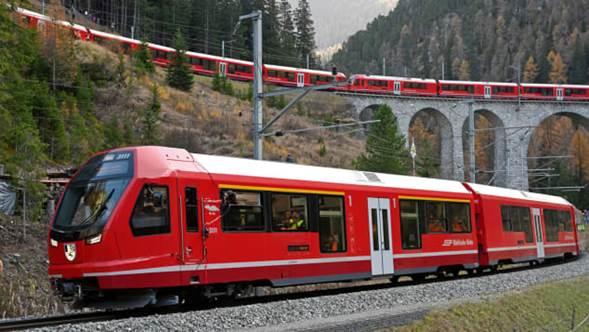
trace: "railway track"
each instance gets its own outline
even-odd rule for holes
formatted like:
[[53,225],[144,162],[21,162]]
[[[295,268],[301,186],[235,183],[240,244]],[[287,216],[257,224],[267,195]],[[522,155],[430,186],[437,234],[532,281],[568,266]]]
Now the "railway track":
[[[249,304],[273,302],[287,300],[292,300],[309,297],[314,297],[366,291],[375,291],[381,289],[431,283],[459,279],[475,278],[488,275],[492,273],[508,273],[526,270],[538,269],[563,263],[559,261],[550,261],[540,265],[530,266],[526,264],[516,264],[502,268],[495,272],[484,272],[480,273],[447,277],[432,277],[418,281],[408,280],[392,283],[365,284],[363,285],[355,284],[330,289],[289,292],[282,294],[273,294],[236,300],[221,299],[197,306],[176,306],[161,308],[155,308],[79,313],[55,316],[33,318],[15,319],[0,321],[0,331],[9,331],[48,327],[70,324],[76,324],[142,317],[158,314],[167,314],[210,309],[214,307],[235,307]],[[415,312],[401,315],[395,319],[404,318],[414,316]],[[422,316],[426,311],[418,313]],[[329,327],[325,331],[332,331]],[[387,318],[387,322],[391,319]]]

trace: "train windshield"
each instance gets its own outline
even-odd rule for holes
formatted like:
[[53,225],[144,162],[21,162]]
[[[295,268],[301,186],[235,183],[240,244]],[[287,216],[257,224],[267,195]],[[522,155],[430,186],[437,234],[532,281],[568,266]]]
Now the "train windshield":
[[127,186],[133,174],[133,160],[131,152],[113,153],[97,156],[87,163],[72,180],[61,202],[54,224],[54,228],[65,230],[72,229],[82,229],[94,226],[103,226],[109,218]]

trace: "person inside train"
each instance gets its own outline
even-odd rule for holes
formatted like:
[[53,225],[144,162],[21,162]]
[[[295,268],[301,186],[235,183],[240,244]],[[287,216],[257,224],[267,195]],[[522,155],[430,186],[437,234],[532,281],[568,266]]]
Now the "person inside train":
[[444,232],[446,231],[444,226],[440,219],[436,216],[434,214],[430,214],[429,218],[428,219],[428,227],[430,232]]
[[292,211],[291,216],[289,220],[288,227],[289,230],[298,230],[302,229],[305,221],[304,220],[297,211]]
[[453,220],[452,221],[452,232],[457,233],[461,233],[467,231],[467,228],[464,222],[465,221],[461,219],[457,216],[454,216]]

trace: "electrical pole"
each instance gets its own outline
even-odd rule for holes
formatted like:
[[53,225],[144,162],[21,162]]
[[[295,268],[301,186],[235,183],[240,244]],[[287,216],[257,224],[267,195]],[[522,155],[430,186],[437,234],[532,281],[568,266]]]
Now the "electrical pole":
[[306,68],[309,69],[310,69],[310,56],[308,53],[306,56]]
[[386,59],[387,58],[383,57],[383,63],[382,72],[383,74],[381,75],[386,76]]
[[221,52],[223,59],[225,56],[225,42],[226,41],[222,40],[221,47]]
[[133,23],[133,24],[131,28],[132,39],[135,39],[135,31],[136,23],[137,5],[137,0],[135,0],[134,3]]
[[469,153],[469,166],[470,180],[472,183],[476,183],[476,169],[475,160],[476,156],[475,151],[475,114],[473,106],[475,100],[468,100],[469,114],[469,148],[470,146]]
[[[263,122],[263,78],[262,73],[263,69],[262,28],[262,12],[258,10],[246,15],[240,16],[239,21],[248,19],[252,19],[253,29],[253,45],[254,69],[253,92],[253,124],[252,133],[254,144],[254,159],[261,160],[263,159],[263,138],[262,134]],[[237,25],[234,33],[238,27]]]
[[45,15],[45,0],[43,0],[42,3],[42,14]]

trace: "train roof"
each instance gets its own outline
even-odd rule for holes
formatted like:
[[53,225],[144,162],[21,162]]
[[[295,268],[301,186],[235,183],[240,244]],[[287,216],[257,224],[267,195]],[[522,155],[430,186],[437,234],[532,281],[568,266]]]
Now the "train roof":
[[446,80],[440,80],[439,82],[442,84],[467,84],[471,85],[475,84],[480,85],[484,85],[505,86],[510,86],[517,87],[518,85],[517,83],[503,82],[490,82],[470,81],[466,81]]
[[500,197],[504,197],[523,200],[532,201],[570,206],[573,205],[565,199],[561,197],[537,193],[528,192],[505,188],[489,186],[485,185],[468,183],[467,185],[476,193],[482,195],[486,195]]
[[[264,64],[264,66],[268,69],[278,70],[289,71],[294,71],[304,73],[319,75],[327,75],[331,76],[332,75],[331,71],[314,70],[310,69],[306,69],[291,67],[282,66],[269,64]],[[341,73],[337,72],[339,73],[337,74],[343,74]]]
[[408,81],[420,82],[429,83],[436,83],[436,80],[432,79],[415,78],[407,77],[388,76],[376,75],[360,74],[355,76],[357,76],[357,78],[366,79],[372,79],[387,80]]
[[212,174],[225,174],[267,178],[317,182],[337,184],[373,186],[403,189],[424,190],[444,193],[471,194],[460,182],[447,180],[415,177],[358,171],[342,169],[302,165],[280,162],[261,161],[249,159],[198,154],[192,154],[194,160],[207,171]]

